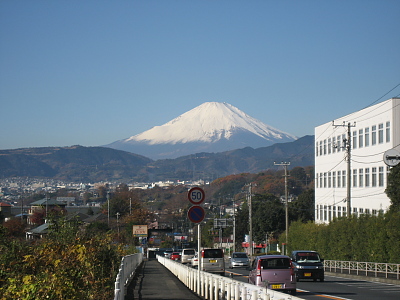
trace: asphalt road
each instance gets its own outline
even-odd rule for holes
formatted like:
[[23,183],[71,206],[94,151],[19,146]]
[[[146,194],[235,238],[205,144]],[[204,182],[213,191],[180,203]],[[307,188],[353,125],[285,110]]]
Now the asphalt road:
[[[303,280],[297,283],[297,297],[309,300],[320,300],[325,298],[343,300],[349,299],[356,300],[374,300],[378,299],[391,300],[396,300],[400,299],[400,284],[398,285],[360,280],[356,279],[351,279],[325,275],[325,282],[318,282]],[[247,282],[247,276],[249,272],[244,268],[226,269],[227,274],[233,273],[233,278],[238,281]]]

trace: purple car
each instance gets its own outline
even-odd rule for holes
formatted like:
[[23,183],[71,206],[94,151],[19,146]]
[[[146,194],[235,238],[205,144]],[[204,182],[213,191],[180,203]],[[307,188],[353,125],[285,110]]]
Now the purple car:
[[285,291],[293,295],[296,295],[296,279],[293,265],[290,258],[284,255],[264,255],[260,256],[257,256],[253,262],[250,271],[248,279],[249,283],[259,286],[265,287],[269,289]]

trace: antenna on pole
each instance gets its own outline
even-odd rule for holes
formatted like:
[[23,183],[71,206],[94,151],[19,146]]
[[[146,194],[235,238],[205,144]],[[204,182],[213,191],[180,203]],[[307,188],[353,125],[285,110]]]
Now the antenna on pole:
[[347,200],[346,198],[347,204],[347,215],[350,216],[351,214],[351,127],[355,127],[356,126],[356,122],[355,121],[352,125],[349,121],[346,125],[346,123],[344,120],[342,125],[335,125],[333,120],[332,125],[335,127],[347,127],[347,138],[343,139],[343,148],[346,149],[347,163]]

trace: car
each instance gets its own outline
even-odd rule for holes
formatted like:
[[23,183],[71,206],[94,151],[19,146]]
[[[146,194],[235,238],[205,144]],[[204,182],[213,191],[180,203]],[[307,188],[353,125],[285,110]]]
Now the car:
[[295,270],[296,280],[298,281],[301,279],[312,279],[315,281],[320,280],[322,283],[324,280],[324,269],[323,260],[320,256],[318,252],[309,250],[296,250],[291,252],[291,257]]
[[235,267],[248,267],[249,265],[249,258],[246,252],[233,252],[231,256],[229,258],[229,268],[231,269]]
[[226,275],[225,274],[225,268],[224,253],[223,249],[213,248],[209,248],[211,249],[204,249],[201,251],[200,262],[200,270],[212,273],[216,273],[222,276]]
[[165,250],[164,253],[163,252],[165,258],[170,258],[170,257],[173,252],[172,248],[171,250]]
[[173,252],[170,257],[170,259],[177,261],[180,261],[181,257],[181,253],[179,252]]
[[260,255],[255,258],[251,266],[248,281],[251,285],[252,284],[270,289],[288,292],[293,295],[296,295],[296,279],[293,265],[291,260],[289,256],[283,255]]
[[191,260],[191,265],[193,268],[197,268],[199,263],[198,253],[197,252]]
[[191,248],[184,248],[186,249],[182,249],[181,256],[181,262],[182,264],[186,264],[190,262],[190,261],[194,256],[196,253],[195,249]]

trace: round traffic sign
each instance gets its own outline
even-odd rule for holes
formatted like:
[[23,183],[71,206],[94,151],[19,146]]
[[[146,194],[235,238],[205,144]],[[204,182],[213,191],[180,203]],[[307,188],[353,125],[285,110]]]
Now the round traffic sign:
[[195,205],[191,207],[190,207],[187,214],[190,221],[194,223],[199,223],[203,221],[205,217],[205,212],[202,206]]
[[204,200],[205,199],[205,195],[204,190],[198,187],[193,187],[195,188],[190,189],[188,193],[188,198],[191,203],[196,205],[201,204]]
[[385,164],[391,167],[396,166],[400,161],[400,154],[397,150],[393,149],[390,149],[386,151],[383,156],[383,161],[384,159]]

